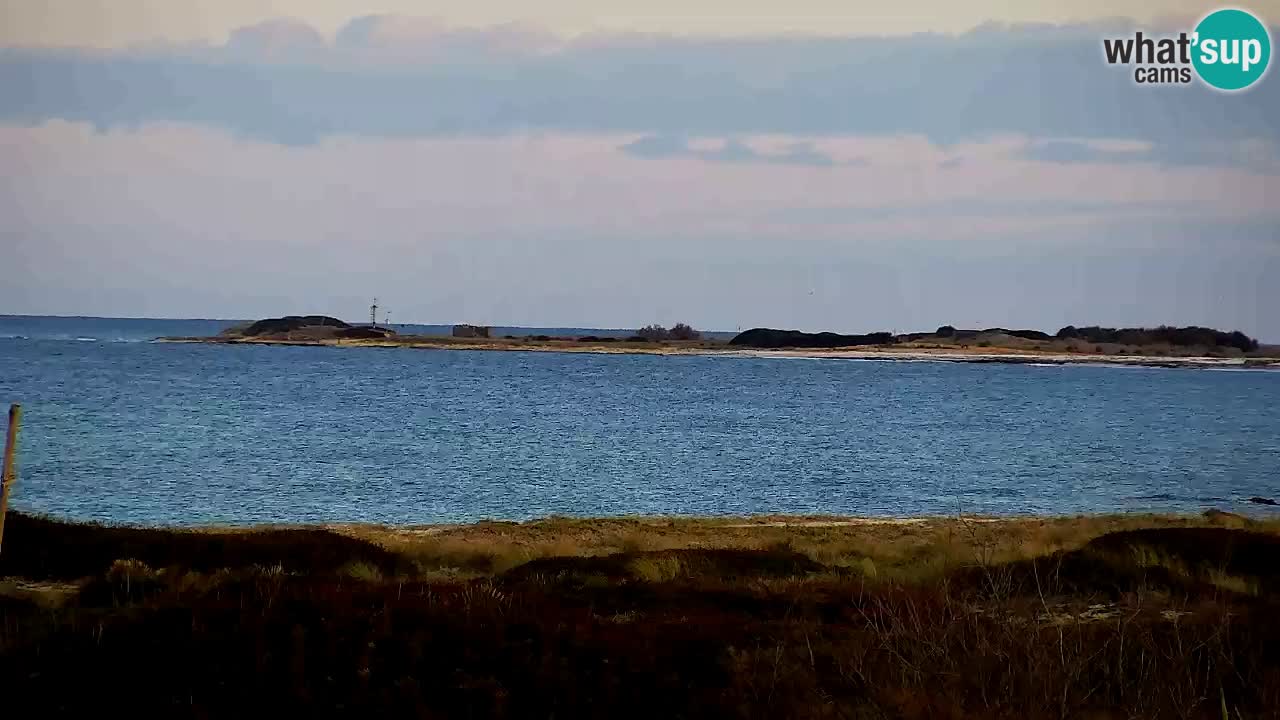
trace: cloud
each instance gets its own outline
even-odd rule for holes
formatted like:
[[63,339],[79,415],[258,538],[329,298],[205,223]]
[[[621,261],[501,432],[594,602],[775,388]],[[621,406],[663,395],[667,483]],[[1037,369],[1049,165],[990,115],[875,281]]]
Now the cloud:
[[253,58],[272,59],[313,57],[325,50],[327,46],[325,39],[314,28],[300,21],[288,19],[276,19],[237,29],[231,33],[225,47],[229,54]]
[[832,167],[838,165],[862,165],[864,161],[857,159],[839,162],[830,155],[817,150],[811,142],[790,142],[779,152],[760,151],[743,141],[735,138],[716,140],[713,147],[703,147],[707,141],[699,141],[698,146],[683,138],[665,135],[648,135],[628,143],[618,148],[624,153],[643,158],[694,157],[710,162],[729,163],[759,163],[781,165],[796,165],[816,167]]
[[1265,139],[1189,141],[1152,144],[1120,145],[1094,141],[1051,139],[1028,142],[1018,155],[1023,159],[1039,162],[1063,164],[1126,164],[1137,163],[1176,167],[1232,167],[1264,172],[1280,172],[1280,143]]
[[[943,145],[1008,133],[1044,138],[1129,138],[1165,145],[1216,140],[1277,139],[1280,135],[1280,82],[1268,80],[1249,92],[1226,97],[1202,87],[1138,88],[1127,73],[1104,64],[1099,26],[985,26],[971,33],[880,37],[773,37],[723,38],[625,34],[590,36],[565,42],[519,24],[463,31],[399,16],[373,16],[350,21],[333,42],[317,45],[317,37],[296,21],[267,23],[237,32],[227,45],[202,49],[146,51],[0,50],[0,121],[28,123],[51,119],[86,121],[103,128],[182,121],[226,128],[240,135],[296,145],[335,135],[406,137],[508,134],[524,130],[724,137],[766,134],[801,136],[915,134]],[[795,160],[821,161],[799,148]]]
[[1029,143],[1021,154],[1024,159],[1040,162],[1072,164],[1077,163],[1150,162],[1150,153],[1149,148],[1134,150],[1130,149],[1120,150],[1109,149],[1087,141],[1063,140],[1048,140]]
[[693,154],[685,139],[672,136],[650,135],[639,138],[618,148],[624,152],[641,158],[662,158]]
[[903,219],[942,221],[966,219],[1016,219],[1049,221],[1055,218],[1071,217],[1092,219],[1105,218],[1113,220],[1131,218],[1146,218],[1164,221],[1180,217],[1200,218],[1213,211],[1212,206],[1170,201],[1092,200],[1076,200],[1059,197],[1012,199],[969,197],[926,202],[881,204],[877,205],[788,208],[773,212],[774,220],[804,224],[832,224],[845,225]]
[[454,62],[465,60],[476,62],[490,61],[500,57],[513,58],[550,51],[561,45],[560,39],[547,31],[521,23],[507,23],[485,28],[453,28],[436,19],[398,15],[370,15],[352,19],[337,32],[333,45],[335,53],[388,60],[433,59]]

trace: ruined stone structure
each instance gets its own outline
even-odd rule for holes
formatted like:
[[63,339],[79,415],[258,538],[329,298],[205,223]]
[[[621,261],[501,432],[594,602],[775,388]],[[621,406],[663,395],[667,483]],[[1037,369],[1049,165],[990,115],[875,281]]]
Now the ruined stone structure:
[[453,325],[452,332],[452,336],[460,338],[489,338],[491,329],[489,326],[482,326],[463,324]]

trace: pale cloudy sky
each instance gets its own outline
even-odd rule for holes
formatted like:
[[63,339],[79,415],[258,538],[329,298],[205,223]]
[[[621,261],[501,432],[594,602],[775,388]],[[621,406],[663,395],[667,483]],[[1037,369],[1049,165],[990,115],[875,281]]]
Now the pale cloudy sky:
[[[355,16],[376,15],[429,16],[455,27],[483,27],[514,22],[546,29],[562,36],[600,31],[727,35],[795,33],[834,35],[861,34],[907,34],[919,32],[962,32],[989,20],[1008,23],[1081,23],[1108,17],[1128,17],[1144,22],[1168,18],[1196,18],[1215,6],[1195,0],[906,0],[871,2],[864,0],[556,0],[439,0],[429,3],[413,0],[234,0],[4,0],[0,42],[10,45],[59,45],[115,47],[154,42],[222,42],[234,29],[276,18],[299,18],[329,38]],[[1277,0],[1250,0],[1229,5],[1276,17]]]
[[[1179,28],[1215,6],[1191,1],[898,3],[630,0],[433,3],[429,18],[415,2],[102,0],[0,0],[0,313],[250,317],[299,311],[358,317],[375,293],[404,321],[623,327],[682,320],[713,330],[761,325],[850,331],[930,329],[940,324],[1056,328],[1065,324],[1208,324],[1280,340],[1280,84],[1272,73],[1249,92],[1227,96],[1199,87],[1136,88],[1124,70],[1103,64],[1100,39],[1141,28]],[[1274,25],[1280,3],[1244,3]]]

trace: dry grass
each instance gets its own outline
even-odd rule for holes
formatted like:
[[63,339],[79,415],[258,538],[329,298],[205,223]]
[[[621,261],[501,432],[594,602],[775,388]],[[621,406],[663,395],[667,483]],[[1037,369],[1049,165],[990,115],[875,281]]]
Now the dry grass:
[[1257,520],[1214,510],[1203,516],[1142,515],[1138,514],[1040,518],[923,518],[910,520],[824,517],[688,518],[583,519],[555,518],[525,523],[495,522],[410,529],[355,525],[335,526],[331,530],[410,557],[424,570],[449,569],[483,575],[497,573],[537,558],[565,556],[593,556],[624,552],[682,549],[757,549],[785,546],[828,566],[846,568],[874,567],[880,576],[899,579],[926,579],[966,565],[1004,563],[1075,549],[1104,534],[1134,529],[1202,527],[1241,527],[1280,533],[1280,519]]
[[42,715],[93,712],[113,698],[128,698],[130,710],[143,716],[298,714],[425,717],[1044,718],[1207,718],[1280,717],[1280,567],[1280,524],[1223,515],[1204,517],[1127,516],[998,520],[948,519],[887,523],[828,518],[550,520],[431,528],[367,527],[178,532],[72,525],[18,515],[11,518],[0,574],[65,579],[56,583],[14,578],[0,582],[0,676],[9,707],[40,707]]

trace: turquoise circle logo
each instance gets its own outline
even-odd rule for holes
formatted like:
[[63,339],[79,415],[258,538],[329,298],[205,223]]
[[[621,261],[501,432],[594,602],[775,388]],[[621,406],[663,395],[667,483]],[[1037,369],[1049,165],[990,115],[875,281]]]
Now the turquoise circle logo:
[[1267,69],[1271,53],[1271,40],[1267,29],[1261,21],[1249,12],[1237,9],[1220,9],[1205,16],[1195,28],[1193,64],[1202,81],[1217,89],[1227,91],[1243,90],[1260,80]]

